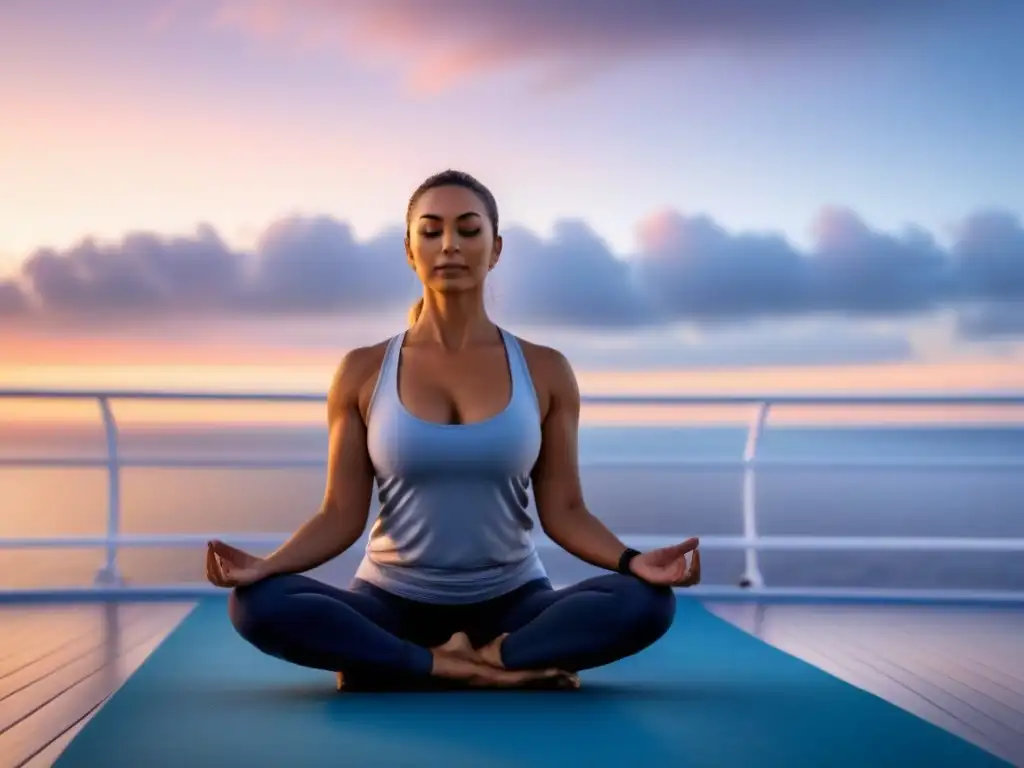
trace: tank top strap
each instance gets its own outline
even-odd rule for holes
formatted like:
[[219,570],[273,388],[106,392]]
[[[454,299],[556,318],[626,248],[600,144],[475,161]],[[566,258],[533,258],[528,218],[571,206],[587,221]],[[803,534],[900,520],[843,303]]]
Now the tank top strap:
[[387,404],[392,404],[398,400],[398,385],[397,374],[400,352],[405,336],[405,331],[389,339],[371,398],[368,410],[371,415],[376,405],[382,401]]
[[529,403],[530,407],[540,412],[539,400],[524,352],[515,336],[504,329],[499,327],[508,355],[513,391],[513,399],[524,398],[523,402]]

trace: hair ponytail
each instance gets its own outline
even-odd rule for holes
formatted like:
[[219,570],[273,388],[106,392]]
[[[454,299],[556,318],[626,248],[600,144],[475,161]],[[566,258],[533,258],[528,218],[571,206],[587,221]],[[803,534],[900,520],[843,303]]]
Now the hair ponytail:
[[410,326],[415,324],[423,309],[424,301],[422,297],[420,297],[414,302],[409,311],[408,316],[408,321]]

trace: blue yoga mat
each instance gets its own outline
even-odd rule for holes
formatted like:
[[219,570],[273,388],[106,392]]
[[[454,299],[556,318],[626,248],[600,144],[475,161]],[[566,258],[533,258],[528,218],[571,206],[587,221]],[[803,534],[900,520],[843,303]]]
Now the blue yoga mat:
[[678,620],[667,637],[640,655],[583,675],[584,688],[573,692],[482,691],[411,693],[337,693],[330,673],[296,667],[260,654],[237,637],[227,619],[225,601],[217,599],[202,602],[82,730],[56,764],[58,768],[224,766],[307,768],[317,767],[486,768],[592,766],[664,766],[863,768],[868,765],[976,768],[1006,764],[961,739],[762,642],[709,613],[695,601],[680,599]]

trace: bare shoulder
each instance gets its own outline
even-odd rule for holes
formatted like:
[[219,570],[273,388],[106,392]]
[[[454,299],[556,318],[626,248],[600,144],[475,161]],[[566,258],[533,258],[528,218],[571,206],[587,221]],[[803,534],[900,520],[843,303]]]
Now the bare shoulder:
[[574,370],[566,356],[559,350],[549,346],[538,344],[516,337],[521,347],[542,406],[542,411],[546,414],[553,404],[565,404],[571,407],[578,407],[579,395],[578,385]]
[[375,344],[351,349],[342,358],[335,370],[330,387],[328,398],[330,410],[357,408],[364,415],[377,380],[388,345],[388,339]]
[[563,382],[567,379],[575,380],[575,376],[570,363],[562,352],[552,347],[538,344],[516,337],[522,349],[532,373],[536,372],[548,382],[554,383]]

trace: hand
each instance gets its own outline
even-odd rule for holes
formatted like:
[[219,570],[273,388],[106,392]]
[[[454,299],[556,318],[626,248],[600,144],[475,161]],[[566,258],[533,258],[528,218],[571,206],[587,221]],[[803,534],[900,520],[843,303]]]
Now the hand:
[[209,581],[216,586],[229,588],[249,585],[266,577],[264,559],[257,557],[219,541],[210,541],[208,545],[206,560],[206,574]]
[[[635,575],[651,584],[666,586],[685,587],[694,586],[700,582],[700,567],[699,538],[693,537],[680,544],[649,551],[634,557],[630,564],[630,569]],[[686,557],[687,553],[693,553],[688,563]]]

